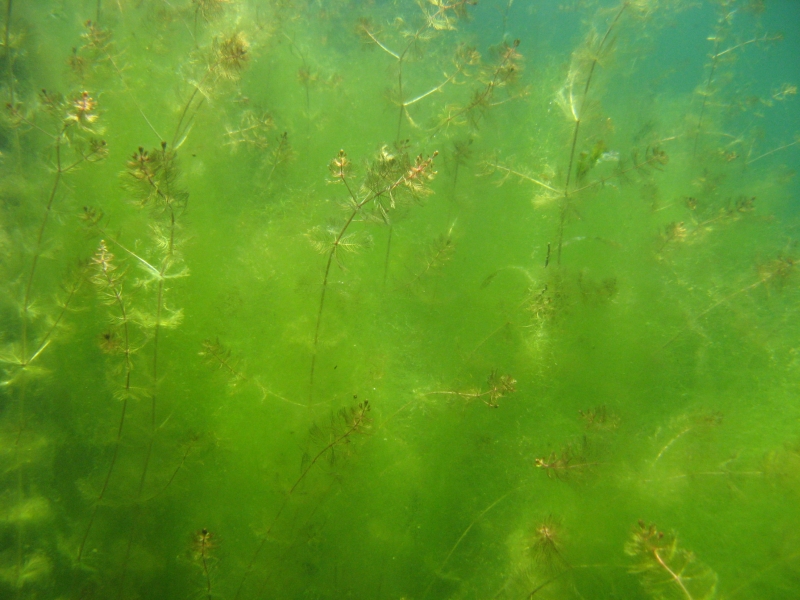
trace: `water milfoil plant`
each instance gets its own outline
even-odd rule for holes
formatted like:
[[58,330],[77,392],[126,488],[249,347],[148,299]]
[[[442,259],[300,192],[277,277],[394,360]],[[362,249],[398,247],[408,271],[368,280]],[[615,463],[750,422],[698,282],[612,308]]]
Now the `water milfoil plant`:
[[351,229],[355,222],[388,223],[392,212],[402,203],[418,201],[432,192],[429,185],[436,173],[433,167],[433,162],[438,153],[425,157],[421,154],[412,159],[406,149],[392,150],[385,145],[369,165],[360,181],[352,179],[353,166],[345,151],[341,150],[329,165],[332,181],[344,187],[346,193],[344,203],[345,217],[342,223],[324,229],[317,227],[307,234],[314,248],[327,257],[314,330],[309,386],[310,399],[313,391],[321,324],[331,269],[334,262],[342,266],[343,253],[354,252],[364,247],[367,243],[361,232],[355,232]]

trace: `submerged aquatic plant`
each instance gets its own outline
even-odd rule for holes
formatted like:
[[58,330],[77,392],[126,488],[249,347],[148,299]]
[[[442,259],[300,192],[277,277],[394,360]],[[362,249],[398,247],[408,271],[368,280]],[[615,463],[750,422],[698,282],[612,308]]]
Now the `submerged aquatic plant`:
[[207,339],[202,341],[199,354],[210,367],[225,372],[229,378],[231,386],[235,386],[240,382],[248,379],[240,369],[231,355],[231,350],[222,344],[218,338],[213,340]]
[[659,531],[654,524],[648,524],[640,520],[634,529],[625,547],[625,552],[635,561],[630,571],[639,575],[643,587],[653,598],[682,598],[686,600],[709,600],[716,597],[717,575],[708,567],[699,562],[693,553],[679,547],[676,534]]
[[499,374],[497,370],[493,369],[488,377],[487,384],[488,389],[484,390],[447,391],[438,391],[428,392],[424,395],[449,395],[458,397],[466,400],[479,399],[487,406],[491,408],[497,408],[500,406],[498,401],[508,395],[515,392],[517,381],[511,375],[505,374]]
[[436,174],[432,164],[439,152],[425,158],[421,154],[412,160],[406,150],[395,152],[384,146],[370,166],[360,184],[351,182],[352,165],[344,150],[340,150],[336,158],[331,161],[329,168],[333,182],[343,185],[347,191],[346,204],[348,215],[341,225],[332,227],[323,232],[318,228],[313,229],[309,236],[315,249],[327,257],[314,333],[309,385],[312,398],[321,324],[331,266],[335,260],[341,267],[342,253],[356,251],[365,244],[349,230],[356,220],[387,223],[391,212],[400,204],[416,201],[431,193],[429,184]]
[[495,51],[496,56],[494,64],[485,65],[477,77],[477,84],[469,101],[462,104],[451,104],[445,107],[437,125],[433,131],[434,135],[441,130],[447,131],[451,127],[468,123],[476,128],[486,111],[493,107],[524,96],[525,90],[513,94],[509,93],[507,97],[501,100],[496,100],[495,95],[502,90],[508,91],[511,86],[518,81],[521,74],[522,62],[522,56],[517,49],[520,44],[520,39],[516,39],[509,44],[504,40]]
[[587,438],[583,437],[580,441],[567,443],[559,452],[552,452],[546,457],[535,458],[534,463],[536,467],[544,470],[549,478],[565,481],[583,475],[597,467],[599,463],[588,458],[589,443]]
[[192,555],[193,561],[201,567],[205,581],[205,593],[207,600],[211,600],[212,596],[212,583],[211,572],[214,562],[214,558],[213,554],[218,544],[216,537],[207,528],[203,528],[194,534],[194,538],[192,544]]
[[[37,276],[46,254],[47,234],[57,213],[56,202],[68,176],[87,164],[100,162],[108,155],[106,140],[100,138],[101,128],[99,107],[96,97],[86,90],[66,96],[42,89],[36,106],[28,106],[13,99],[7,106],[10,124],[19,140],[28,134],[44,138],[53,178],[47,194],[41,216],[36,218],[37,226],[22,248],[16,282],[10,291],[15,297],[18,323],[7,328],[18,328],[18,335],[0,354],[0,362],[5,365],[5,377],[1,386],[13,389],[7,414],[16,413],[16,434],[12,449],[17,504],[22,505],[26,497],[25,466],[21,460],[25,436],[32,414],[29,405],[29,393],[34,390],[32,383],[46,372],[39,367],[42,357],[53,341],[68,311],[72,308],[85,273],[81,272],[65,289],[54,310],[46,311],[37,306],[38,291],[36,286]],[[25,524],[20,521],[15,526],[15,552],[13,585],[20,593],[28,582],[28,567],[40,551],[25,542]],[[6,61],[12,60],[7,46]],[[9,2],[7,19],[11,17],[11,6]],[[7,23],[5,44],[9,44]],[[13,89],[13,72],[9,84]]]
[[419,270],[408,283],[408,287],[414,286],[418,284],[433,273],[441,269],[452,260],[455,249],[453,234],[455,223],[453,223],[446,233],[439,235],[437,239],[430,245],[424,258],[422,266]]
[[718,5],[719,14],[716,28],[714,33],[707,38],[714,44],[706,67],[708,75],[701,89],[698,93],[701,98],[700,108],[691,156],[696,159],[701,136],[707,132],[703,130],[707,116],[707,110],[715,101],[714,96],[719,92],[716,88],[719,67],[726,62],[732,62],[740,50],[754,44],[759,45],[779,41],[783,38],[781,34],[768,34],[756,35],[743,41],[737,40],[731,40],[733,27],[739,9],[734,2],[722,3]]
[[136,513],[134,517],[123,561],[119,589],[120,594],[124,593],[133,545],[142,511],[142,506],[147,500],[145,489],[152,462],[154,445],[160,427],[158,418],[161,378],[161,344],[164,331],[178,326],[182,320],[183,314],[181,309],[172,309],[166,304],[167,284],[170,280],[187,276],[189,270],[182,266],[182,258],[179,251],[178,218],[185,211],[188,195],[179,182],[180,173],[177,162],[177,153],[164,142],[150,153],[141,147],[131,156],[122,175],[123,185],[138,206],[150,208],[154,219],[152,230],[158,258],[154,265],[118,240],[111,238],[114,243],[136,261],[146,274],[139,284],[147,289],[151,284],[155,286],[154,312],[148,314],[142,311],[136,314],[141,327],[147,331],[151,349],[149,397],[150,401],[148,437],[135,498]]
[[[631,0],[598,3],[431,0],[379,3],[225,0],[66,2],[6,2],[0,81],[6,112],[0,124],[0,590],[2,598],[345,598],[598,598],[624,595],[690,599],[797,596],[794,500],[800,487],[800,453],[792,440],[797,359],[795,227],[792,201],[796,83],[766,80],[786,65],[746,50],[770,43],[762,0],[720,0],[711,8],[696,3]],[[703,560],[720,572],[719,579],[672,535],[642,522],[626,540],[619,500],[642,514],[671,512],[703,526]],[[533,194],[476,180],[479,156],[488,172],[522,182]],[[319,418],[324,405],[356,393],[371,399]],[[373,54],[357,53],[350,30],[363,13],[358,29]],[[439,185],[448,202],[413,208]],[[672,337],[682,342],[668,356],[646,351]],[[128,147],[114,165],[91,165],[111,150]],[[328,181],[310,172],[333,152]],[[59,50],[68,28],[79,29],[74,50]],[[381,432],[361,447],[376,409]],[[306,389],[319,403],[270,391]],[[333,302],[339,278],[356,293]],[[51,91],[61,78],[78,85],[63,95]],[[378,254],[363,252],[380,226]],[[228,385],[237,387],[236,401],[219,399]],[[495,118],[502,103],[514,118]],[[443,158],[448,182],[437,181]]]
[[182,146],[188,136],[194,118],[210,94],[216,84],[226,81],[231,82],[237,81],[249,62],[250,56],[250,45],[244,33],[240,31],[234,31],[225,35],[218,36],[213,39],[205,59],[206,69],[194,84],[191,92],[180,113],[171,144],[174,149]]
[[118,269],[114,256],[108,249],[104,240],[102,239],[92,262],[94,270],[91,280],[98,290],[103,303],[113,307],[118,314],[112,318],[114,329],[109,330],[103,334],[105,348],[113,353],[122,355],[122,387],[113,395],[122,401],[120,416],[108,469],[99,492],[94,500],[91,515],[77,553],[77,562],[81,562],[87,542],[97,515],[98,510],[108,490],[110,480],[117,462],[129,400],[133,398],[131,378],[133,367],[132,356],[135,350],[132,340],[131,308],[123,289],[125,272]]
[[402,30],[401,40],[397,45],[403,49],[393,50],[381,37],[381,32],[369,19],[363,18],[359,21],[357,31],[367,44],[376,46],[395,60],[397,67],[397,84],[390,94],[394,102],[399,108],[395,141],[400,141],[403,122],[407,120],[415,129],[419,127],[408,112],[408,108],[442,91],[447,85],[454,85],[464,70],[477,62],[478,54],[473,48],[463,44],[457,46],[450,73],[443,73],[441,80],[428,90],[411,98],[406,98],[407,78],[407,65],[414,58],[425,57],[425,47],[443,31],[454,31],[456,23],[467,16],[467,7],[475,2],[470,1],[440,2],[436,0],[430,0],[431,7],[420,2],[424,19],[416,28]]
[[286,508],[293,494],[315,466],[322,460],[326,458],[330,463],[334,463],[341,448],[350,444],[353,437],[367,432],[371,424],[371,419],[369,415],[371,408],[369,401],[365,400],[354,406],[342,409],[332,417],[329,424],[323,425],[316,424],[311,428],[310,437],[318,442],[321,447],[314,454],[303,454],[300,474],[285,494],[282,502],[245,569],[244,573],[233,600],[238,600],[261,552],[269,539],[270,534]]
[[549,515],[534,525],[527,538],[527,549],[534,563],[549,573],[553,572],[558,564],[569,569],[569,565],[562,553],[564,542],[564,533],[561,521],[553,515]]

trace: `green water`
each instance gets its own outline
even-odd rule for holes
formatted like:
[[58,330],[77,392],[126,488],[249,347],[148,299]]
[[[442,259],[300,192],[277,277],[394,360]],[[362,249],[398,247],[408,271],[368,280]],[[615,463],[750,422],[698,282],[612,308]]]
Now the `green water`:
[[515,0],[397,2],[356,0],[9,0],[4,6],[0,93],[5,107],[0,125],[0,362],[0,597],[19,599],[573,599],[786,599],[800,597],[800,414],[798,195],[800,14],[794,1]]

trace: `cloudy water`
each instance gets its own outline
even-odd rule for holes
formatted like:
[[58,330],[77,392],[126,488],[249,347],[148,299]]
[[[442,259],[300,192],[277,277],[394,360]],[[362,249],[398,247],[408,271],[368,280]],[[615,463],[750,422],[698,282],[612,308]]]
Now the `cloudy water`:
[[490,599],[784,599],[800,597],[800,206],[796,174],[800,157],[800,8],[791,0],[325,0],[3,0],[0,83],[0,597],[18,600]]

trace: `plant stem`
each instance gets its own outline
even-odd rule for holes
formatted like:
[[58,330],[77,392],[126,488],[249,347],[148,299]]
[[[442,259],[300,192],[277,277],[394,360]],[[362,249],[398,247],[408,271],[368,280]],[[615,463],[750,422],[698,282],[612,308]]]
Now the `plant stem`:
[[[511,494],[519,488],[514,488],[501,496],[495,500],[476,516],[473,520],[462,533],[445,557],[437,571],[440,573],[460,544],[467,536],[476,523],[495,507]],[[426,598],[435,581],[435,573],[431,578],[421,597],[422,600]]]
[[364,206],[388,194],[390,195],[403,183],[417,178],[429,168],[438,152],[435,152],[423,162],[420,155],[417,165],[405,172],[397,179],[380,190],[370,192],[361,201],[357,197],[344,174],[344,170],[340,169],[336,176],[345,186],[351,199],[351,212],[332,243],[329,251],[324,274],[315,328],[309,382],[309,405],[313,400],[313,388],[318,348],[319,335],[330,270],[335,255],[348,229]]
[[[170,221],[169,226],[169,235],[166,252],[158,274],[158,285],[156,297],[156,313],[153,337],[152,380],[150,420],[150,438],[148,443],[138,489],[136,502],[137,506],[136,513],[131,522],[133,522],[122,570],[118,597],[123,598],[125,581],[134,537],[137,530],[143,502],[143,494],[157,431],[158,367],[160,332],[164,303],[165,272],[171,264],[174,253],[174,240],[176,224],[176,219],[172,202],[173,198],[168,187],[170,179],[165,177],[167,189],[163,191],[152,178],[148,178],[148,182],[165,202],[169,212]],[[161,150],[164,155],[164,161],[167,165],[166,154],[166,144],[164,143]]]
[[[99,265],[101,269],[103,278],[114,296],[114,300],[119,308],[123,332],[123,352],[125,364],[124,370],[123,403],[111,460],[109,467],[100,492],[96,498],[90,519],[78,551],[77,562],[80,563],[83,555],[84,549],[101,503],[104,497],[117,460],[122,436],[130,391],[131,374],[132,370],[130,342],[128,320],[128,313],[122,296],[121,283],[114,281],[109,266],[110,258],[105,261],[105,256],[101,254],[102,261]],[[105,252],[105,244],[104,241],[101,245],[101,252]]]
[[573,110],[573,114],[575,122],[570,149],[568,165],[563,193],[564,199],[560,213],[557,249],[557,264],[560,265],[562,252],[564,227],[569,208],[570,186],[579,133],[582,121],[583,112],[596,68],[603,50],[618,22],[629,5],[629,2],[623,2],[596,49],[595,54],[588,72],[577,112]]
[[329,451],[343,442],[367,423],[367,413],[370,409],[369,402],[360,404],[347,428],[324,447],[310,460],[294,483],[285,495],[284,499],[250,561],[247,566],[241,582],[233,599],[238,600],[247,579],[253,569],[254,564],[269,538],[269,535],[286,507],[293,493],[318,461]]
[[[62,136],[67,127],[66,125],[56,138],[55,144],[56,160],[56,174],[46,206],[44,215],[38,233],[30,270],[29,269],[22,308],[21,331],[21,370],[23,371],[19,398],[18,415],[18,430],[14,446],[14,460],[12,464],[16,464],[19,457],[21,440],[26,424],[26,403],[27,379],[24,374],[24,370],[46,345],[47,341],[32,358],[28,359],[28,324],[30,316],[30,308],[32,300],[32,288],[39,257],[41,253],[41,247],[45,229],[51,213],[54,200],[62,176],[61,153],[61,142]],[[19,596],[22,591],[22,586],[18,584],[22,569],[23,551],[23,525],[21,520],[17,523],[16,534],[16,548],[15,581]],[[17,503],[22,506],[23,496],[23,469],[18,464],[17,469]],[[10,18],[11,4],[9,0],[8,13]]]

